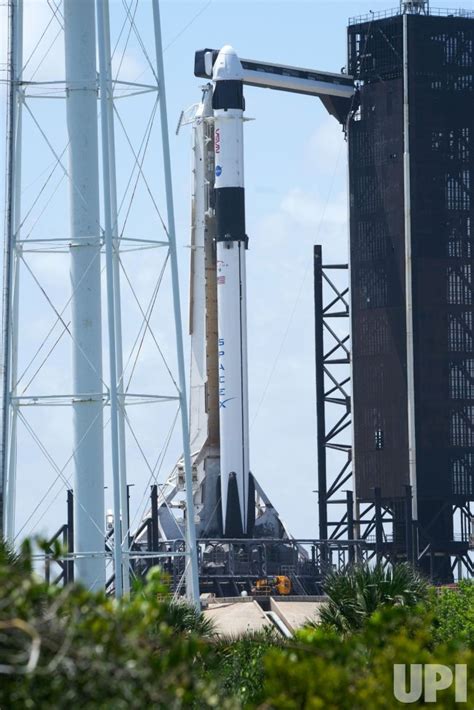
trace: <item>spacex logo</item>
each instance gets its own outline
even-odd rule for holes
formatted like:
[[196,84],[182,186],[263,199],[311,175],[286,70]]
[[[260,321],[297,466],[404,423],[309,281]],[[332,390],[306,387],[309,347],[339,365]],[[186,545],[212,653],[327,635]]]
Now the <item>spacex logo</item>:
[[225,368],[223,363],[223,359],[225,356],[225,342],[224,338],[219,338],[218,341],[219,370],[219,409],[225,409],[228,401],[234,398],[230,398],[225,399],[226,395],[226,379]]

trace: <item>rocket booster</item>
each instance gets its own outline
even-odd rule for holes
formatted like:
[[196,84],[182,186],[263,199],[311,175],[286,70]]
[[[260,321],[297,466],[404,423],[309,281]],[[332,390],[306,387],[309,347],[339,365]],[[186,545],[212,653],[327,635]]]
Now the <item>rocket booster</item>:
[[225,537],[238,537],[249,532],[249,516],[254,515],[253,482],[249,469],[249,430],[246,296],[246,250],[244,177],[243,166],[243,71],[239,58],[231,46],[225,46],[219,53],[213,69],[213,94],[215,170],[216,257],[218,312],[218,356],[220,451],[220,477],[223,532]]

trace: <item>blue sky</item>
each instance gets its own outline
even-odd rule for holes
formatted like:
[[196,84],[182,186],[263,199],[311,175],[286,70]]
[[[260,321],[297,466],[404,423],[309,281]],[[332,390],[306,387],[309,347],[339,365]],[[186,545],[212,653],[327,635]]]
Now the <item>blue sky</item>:
[[[347,232],[346,147],[340,127],[317,99],[249,88],[245,89],[247,116],[256,119],[245,126],[245,157],[247,229],[251,241],[248,256],[248,302],[251,447],[251,467],[295,537],[317,537],[316,483],[317,479],[312,284],[312,245],[321,242],[327,262],[347,260]],[[346,64],[346,27],[348,17],[388,8],[397,2],[351,1],[234,2],[226,0],[190,2],[161,2],[167,89],[184,321],[187,313],[191,177],[191,137],[189,127],[174,135],[180,111],[199,100],[201,81],[192,76],[195,49],[232,44],[242,57],[337,72]],[[24,440],[24,464],[19,481],[21,491],[18,518],[25,521],[50,476],[31,444]],[[33,47],[50,12],[45,0],[34,0],[25,6],[26,46]],[[48,161],[40,140],[25,130],[25,174],[34,182]],[[124,64],[124,76],[130,80],[143,76],[147,68],[137,42],[131,41]],[[38,268],[59,299],[67,292],[67,279],[62,278],[62,270],[47,260]],[[58,196],[58,207],[45,218],[43,229],[63,233],[67,228],[66,201]],[[60,137],[64,129],[55,101],[49,101],[39,110],[43,124]],[[59,42],[41,68],[39,77],[62,79],[62,50]],[[132,506],[137,506],[148,477],[136,464],[129,470],[129,481],[135,483]],[[51,441],[65,438],[69,429],[62,416],[53,415],[46,437]],[[43,517],[40,525],[50,527],[62,520],[64,506],[62,493],[53,507]],[[148,2],[142,2],[138,23],[146,46],[151,46]],[[49,376],[67,383],[68,353],[64,349]],[[139,103],[123,109],[131,128],[142,119]],[[111,2],[113,35],[118,29],[123,12],[122,2]],[[136,261],[137,287],[146,290],[148,265]],[[145,232],[149,221],[144,197],[135,223]],[[179,456],[179,440],[175,439],[162,473]],[[153,363],[145,358],[142,381],[155,376]],[[34,300],[33,284],[24,281],[24,302]],[[40,317],[33,311],[25,317],[25,331]],[[152,444],[154,423],[147,421],[146,441]],[[0,27],[5,27],[5,9],[0,7]],[[457,3],[444,0],[443,7],[458,7]],[[4,61],[5,45],[3,36],[0,46]],[[25,350],[33,347],[25,335]],[[67,456],[66,444],[60,454]]]

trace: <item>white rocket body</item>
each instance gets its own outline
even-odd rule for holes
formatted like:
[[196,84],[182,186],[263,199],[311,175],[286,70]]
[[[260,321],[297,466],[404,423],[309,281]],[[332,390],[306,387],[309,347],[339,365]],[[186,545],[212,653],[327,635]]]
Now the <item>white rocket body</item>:
[[213,75],[214,87],[214,133],[216,216],[218,323],[219,424],[220,428],[220,466],[223,531],[226,536],[248,533],[250,472],[249,457],[248,371],[247,346],[246,282],[246,253],[247,239],[245,235],[243,145],[243,126],[242,67],[234,50],[226,45],[220,52],[215,63]]
[[224,530],[226,528],[226,520],[228,501],[229,476],[235,472],[238,491],[242,528],[245,534],[247,526],[249,486],[249,433],[248,410],[248,376],[246,326],[245,265],[245,245],[241,242],[235,242],[230,245],[220,242],[217,247],[218,311],[219,401],[221,489]]

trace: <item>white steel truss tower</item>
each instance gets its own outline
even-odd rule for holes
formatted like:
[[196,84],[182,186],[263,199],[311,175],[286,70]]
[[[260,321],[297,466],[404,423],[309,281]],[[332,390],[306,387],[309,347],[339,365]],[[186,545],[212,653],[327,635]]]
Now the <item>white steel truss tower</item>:
[[[103,588],[107,575],[113,574],[116,596],[129,590],[129,521],[127,476],[145,486],[141,506],[149,486],[169,463],[171,441],[182,447],[188,512],[193,510],[191,470],[178,269],[159,4],[122,0],[110,14],[108,0],[46,0],[29,4],[26,0],[9,0],[9,18],[6,194],[1,375],[0,506],[4,536],[12,542],[44,526],[65,487],[74,489],[74,559],[76,578],[92,588]],[[186,579],[188,596],[196,605],[199,599],[194,514],[186,515]],[[113,558],[105,551],[107,483],[110,487],[113,521]]]

